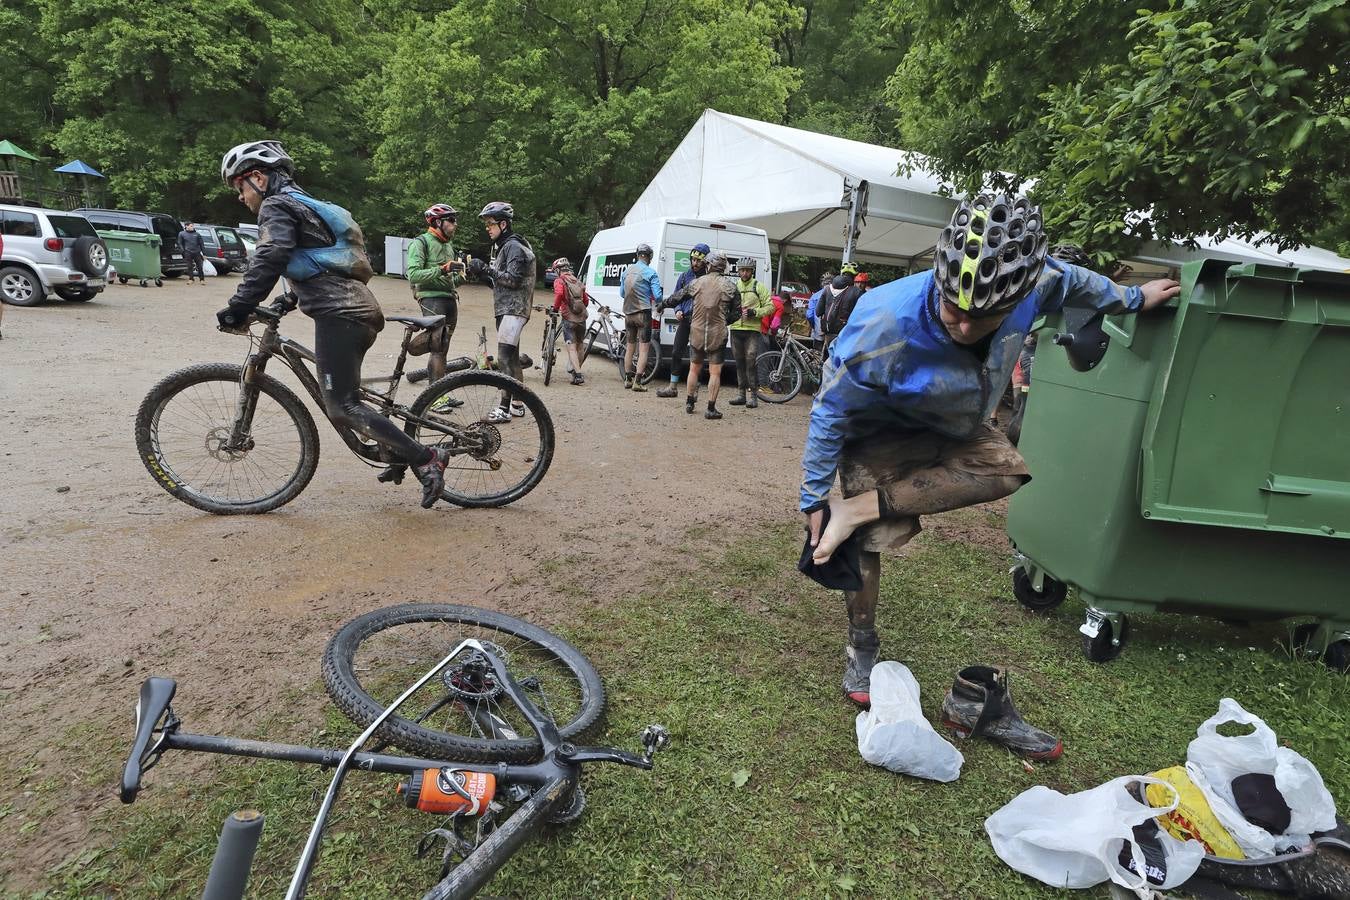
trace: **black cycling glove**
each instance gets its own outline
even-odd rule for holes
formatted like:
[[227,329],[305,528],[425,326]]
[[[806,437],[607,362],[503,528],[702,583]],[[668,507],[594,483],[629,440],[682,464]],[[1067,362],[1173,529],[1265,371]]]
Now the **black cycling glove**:
[[251,305],[230,303],[227,307],[217,312],[216,316],[220,327],[228,329],[238,329],[245,326],[256,307]]

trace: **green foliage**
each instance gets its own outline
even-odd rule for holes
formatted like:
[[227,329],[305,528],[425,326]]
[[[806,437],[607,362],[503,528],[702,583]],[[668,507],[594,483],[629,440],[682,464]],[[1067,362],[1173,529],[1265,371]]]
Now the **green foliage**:
[[[436,13],[410,14],[385,71],[378,128],[382,139],[374,158],[378,175],[391,200],[389,227],[413,225],[416,211],[442,198],[473,213],[488,198],[510,199],[541,257],[577,251],[595,228],[615,224],[705,107],[778,121],[798,74],[780,64],[772,40],[797,14],[785,0],[767,0],[733,8],[705,0],[684,0],[659,6],[650,0],[615,0],[586,6],[558,0],[489,0],[479,3],[461,3]],[[482,242],[481,230],[473,229],[472,240]]]
[[1199,233],[1250,235],[1270,231],[1283,246],[1318,239],[1334,245],[1350,240],[1346,187],[1350,174],[1350,77],[1343,62],[1350,57],[1350,15],[1345,0],[1319,2],[1186,0],[1122,4],[1107,0],[957,4],[948,0],[925,0],[895,13],[895,27],[909,29],[911,48],[889,82],[887,97],[903,115],[904,145],[937,156],[943,174],[968,190],[987,182],[1015,188],[1022,179],[1036,179],[1036,193],[1047,206],[1047,223],[1058,236],[1101,252],[1126,253],[1145,238],[1181,239]]

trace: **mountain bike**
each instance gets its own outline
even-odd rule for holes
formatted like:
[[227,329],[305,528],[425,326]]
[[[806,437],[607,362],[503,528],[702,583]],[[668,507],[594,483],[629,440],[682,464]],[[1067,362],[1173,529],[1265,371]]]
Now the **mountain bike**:
[[[243,365],[220,363],[194,365],[171,374],[156,384],[142,401],[135,420],[135,441],[142,461],[161,488],[188,505],[216,514],[264,513],[278,508],[298,496],[310,482],[319,461],[319,436],[313,418],[299,396],[264,370],[274,358],[291,370],[321,410],[325,410],[319,385],[310,366],[316,359],[311,349],[278,334],[280,320],[296,306],[295,296],[289,293],[260,308],[238,332],[250,338],[250,348]],[[385,319],[407,326],[394,370],[389,378],[363,379],[359,395],[381,415],[403,422],[404,431],[415,440],[450,451],[442,498],[463,507],[499,507],[524,497],[543,479],[554,453],[554,426],[541,398],[520,382],[499,372],[472,370],[473,359],[452,360],[449,373],[424,389],[408,407],[395,401],[413,336],[443,324],[444,316],[392,316]],[[389,457],[384,447],[334,423],[338,436],[355,455],[371,466],[385,468],[381,481],[401,482],[406,467]],[[527,416],[497,425],[487,420],[505,395],[524,404]],[[387,392],[372,386],[388,383]]]
[[[654,755],[669,743],[669,733],[659,725],[646,726],[641,735],[643,756],[609,747],[579,747],[570,742],[596,722],[606,701],[600,679],[584,656],[562,638],[521,620],[471,606],[404,605],[374,611],[349,622],[329,641],[323,668],[330,693],[363,730],[345,751],[187,733],[171,705],[177,686],[171,678],[150,677],[140,687],[133,744],[121,778],[121,802],[134,803],[144,776],[171,749],[305,763],[336,769],[289,883],[286,900],[304,897],[329,816],[349,770],[406,776],[397,789],[406,806],[446,817],[416,844],[419,858],[442,846],[438,879],[422,900],[449,900],[474,896],[528,839],[550,824],[566,824],[581,817],[587,802],[579,780],[583,765],[606,762],[652,770]],[[262,824],[260,814],[234,814],[223,831],[204,895],[212,900],[237,900],[243,896]],[[396,651],[439,659],[402,690],[410,661]],[[428,758],[384,753],[389,741],[401,747],[438,747]],[[368,689],[395,691],[390,704],[370,706]],[[422,724],[439,712],[436,724],[466,732],[431,731]],[[429,703],[429,707],[410,721],[397,713]],[[414,736],[418,730],[438,736],[431,745]],[[360,749],[373,738],[383,741],[367,752]]]
[[822,376],[823,354],[809,345],[788,329],[781,334],[781,349],[767,351],[758,355],[757,366],[759,387],[757,393],[760,399],[773,403],[786,403],[795,397],[807,380],[818,386]]
[[[605,350],[616,363],[620,379],[625,379],[624,358],[626,351],[626,332],[623,324],[624,316],[603,305],[599,305],[597,309],[598,317],[588,325],[582,346],[580,358],[583,363],[590,353],[598,337],[603,334],[605,338]],[[657,333],[654,327],[648,350],[647,363],[639,378],[642,384],[648,384],[655,376],[659,368],[661,351]],[[616,318],[619,322],[618,327],[613,323]]]

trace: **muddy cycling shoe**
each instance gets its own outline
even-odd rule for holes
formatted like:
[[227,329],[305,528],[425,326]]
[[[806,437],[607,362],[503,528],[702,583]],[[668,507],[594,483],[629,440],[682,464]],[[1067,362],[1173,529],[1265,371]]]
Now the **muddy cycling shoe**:
[[573,372],[571,380],[571,384],[577,386],[583,385],[586,383],[584,377],[579,373]]
[[380,473],[377,477],[377,482],[386,483],[401,484],[408,466],[394,464],[389,466]]
[[879,649],[879,641],[875,629],[858,629],[850,626],[848,643],[845,649],[847,661],[842,684],[843,692],[846,698],[865,709],[870,708],[870,674],[877,660]]
[[746,404],[746,408],[751,409],[756,409],[758,406],[758,401],[756,395],[752,393],[749,397]]
[[649,390],[647,386],[643,384],[640,380],[635,380],[631,388],[634,393],[639,393],[646,392]]
[[413,467],[413,471],[423,488],[422,508],[430,509],[440,497],[444,482],[444,473],[449,461],[449,451],[443,448],[433,448],[433,457],[425,463]]
[[708,404],[704,415],[705,419],[712,420],[718,420],[723,418],[723,414],[717,410],[714,404],[710,402]]
[[678,388],[675,383],[671,383],[668,387],[662,388],[655,392],[655,396],[659,398],[675,398],[678,394]]
[[1029,759],[1051,761],[1058,759],[1063,753],[1062,742],[1057,738],[1027,723],[1020,715],[1011,698],[1006,670],[987,666],[969,666],[959,672],[943,703],[942,723],[960,739],[978,735],[1003,745]]
[[738,396],[728,401],[729,405],[736,406],[743,406],[747,404],[745,392],[740,392]]
[[687,414],[694,414],[697,399],[696,395],[687,395],[685,406]]

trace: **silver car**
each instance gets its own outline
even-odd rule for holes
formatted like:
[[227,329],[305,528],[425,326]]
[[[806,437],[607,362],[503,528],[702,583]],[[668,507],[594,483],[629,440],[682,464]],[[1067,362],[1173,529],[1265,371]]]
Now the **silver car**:
[[0,258],[0,301],[19,306],[35,306],[53,293],[67,301],[88,301],[104,289],[109,260],[108,249],[87,219],[80,214],[26,206],[0,204],[0,231],[3,235],[3,249]]

